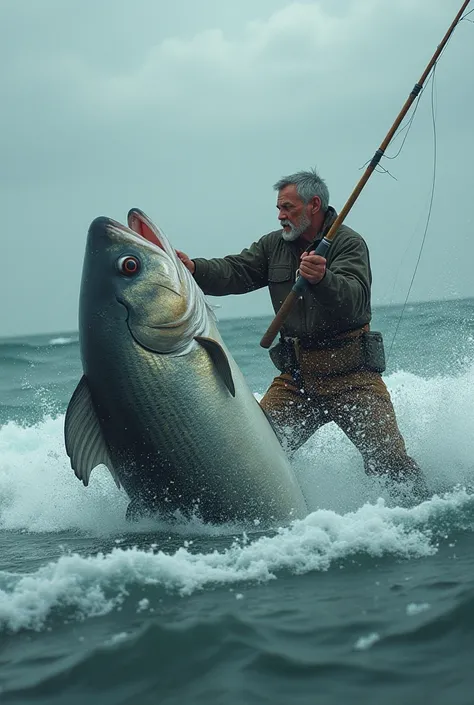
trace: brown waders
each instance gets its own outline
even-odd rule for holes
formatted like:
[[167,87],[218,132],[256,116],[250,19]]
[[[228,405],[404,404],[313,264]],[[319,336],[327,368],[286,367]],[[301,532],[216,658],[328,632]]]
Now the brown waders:
[[416,463],[407,453],[404,441],[397,424],[395,413],[388,390],[379,372],[361,369],[361,331],[357,331],[344,346],[334,349],[303,349],[295,342],[297,366],[292,374],[285,372],[275,378],[260,403],[262,407],[270,417],[289,452],[295,452],[318,428],[331,421],[335,422],[344,432],[361,453],[364,461],[365,472],[369,475],[385,475],[398,482],[412,479],[422,493],[426,495],[423,476]]

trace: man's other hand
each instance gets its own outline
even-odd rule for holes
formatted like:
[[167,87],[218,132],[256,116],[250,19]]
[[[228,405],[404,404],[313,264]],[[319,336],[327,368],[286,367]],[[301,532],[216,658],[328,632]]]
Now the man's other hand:
[[189,271],[193,274],[194,274],[195,270],[195,264],[193,260],[188,257],[184,252],[177,250],[176,251],[177,256],[180,260]]

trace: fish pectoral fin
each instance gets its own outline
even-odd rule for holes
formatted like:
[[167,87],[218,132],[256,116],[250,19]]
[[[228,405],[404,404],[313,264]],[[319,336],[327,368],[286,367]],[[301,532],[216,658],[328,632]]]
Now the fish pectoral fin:
[[225,352],[221,345],[211,338],[199,336],[195,336],[195,340],[208,352],[219,374],[232,396],[235,397],[235,387],[230,366]]
[[93,403],[86,377],[83,376],[76,388],[69,403],[65,418],[64,431],[66,451],[70,459],[72,468],[78,479],[82,480],[84,487],[88,485],[91,472],[97,465],[104,464],[110,472],[116,484],[120,489],[120,482],[112,464],[107,446],[103,437],[99,421]]

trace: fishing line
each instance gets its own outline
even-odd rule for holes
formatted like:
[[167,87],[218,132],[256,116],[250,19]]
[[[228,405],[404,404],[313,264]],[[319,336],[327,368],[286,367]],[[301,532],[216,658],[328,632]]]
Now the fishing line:
[[400,154],[404,146],[409,133],[413,124],[414,119],[419,106],[420,101],[425,89],[423,88],[418,97],[412,114],[411,116],[405,125],[400,127],[400,128],[394,136],[394,142],[400,134],[405,130],[406,131],[399,149],[396,153],[392,156],[385,154],[384,158],[392,160],[397,158]]
[[[437,163],[437,142],[436,119],[435,98],[436,70],[438,63],[452,38],[452,34],[445,45],[434,65],[430,76],[427,83],[431,80],[431,109],[433,136],[433,172],[429,205],[427,217],[420,247],[412,277],[406,295],[389,349],[387,356],[387,362],[390,357],[404,315],[409,298],[416,276],[421,259],[431,218],[436,183]],[[386,159],[395,159],[401,152],[413,122],[424,88],[418,97],[414,110],[407,124],[399,129],[393,138],[396,138],[404,129],[408,128],[405,135],[400,148],[394,156],[383,155]],[[473,20],[467,19],[468,15],[474,13],[474,9],[463,15],[459,22],[466,20],[474,24]]]
[[[412,114],[405,124],[400,127],[394,136],[392,142],[396,140],[405,129],[406,131],[399,149],[395,154],[391,156],[385,153],[382,158],[393,160],[399,156],[403,148],[414,121],[415,116],[419,106],[421,98],[426,88],[430,81],[434,81],[435,73],[438,63],[452,38],[452,34],[447,41],[435,63],[425,85],[418,96]],[[465,19],[466,15],[464,15],[462,19]],[[433,90],[433,82],[432,84],[432,92]],[[469,12],[474,12],[473,10]]]
[[390,358],[392,351],[401,323],[416,276],[421,259],[431,218],[436,183],[437,167],[437,140],[436,121],[435,98],[436,74],[437,62],[433,68],[431,76],[431,109],[433,136],[433,172],[432,177],[430,198],[427,217],[420,247],[412,277],[408,289],[389,349],[387,359]]
[[[406,131],[399,149],[395,154],[391,156],[385,153],[383,154],[382,159],[394,160],[400,155],[402,151],[413,124],[422,96],[430,80],[433,81],[437,65],[452,38],[452,34],[448,39],[434,65],[425,85],[421,90],[418,96],[411,115],[403,125],[401,125],[392,138],[392,144],[405,131]],[[396,177],[379,163],[378,167],[375,169],[380,173],[387,174],[397,181]],[[464,20],[474,24],[474,20],[468,20],[467,18],[469,15],[474,13],[474,9],[463,15],[459,21],[459,23]],[[368,160],[361,168],[361,169],[367,166],[371,162]],[[432,92],[433,90],[433,83],[432,85]]]
[[[351,193],[348,199],[315,249],[315,254],[325,257],[343,222],[357,200],[370,177],[380,162],[394,135],[398,132],[403,120],[419,95],[428,77],[433,74],[433,69],[436,65],[457,25],[461,19],[466,19],[467,15],[465,11],[471,0],[463,0],[462,5],[430,60],[419,80],[414,86],[388,132],[379,147],[374,154],[362,176]],[[261,347],[268,349],[282,329],[292,309],[303,295],[309,285],[304,277],[298,277],[291,290],[282,303],[260,341]]]
[[[407,138],[410,131],[422,96],[425,89],[424,87],[418,95],[413,112],[404,125],[402,124],[392,139],[392,143],[405,131],[406,131],[399,149],[393,156],[391,156],[384,154],[382,158],[393,160],[399,156],[405,144]],[[396,177],[387,169],[379,163],[376,168],[377,173],[382,173],[387,174],[397,181]],[[360,169],[364,168],[370,163],[369,159]]]

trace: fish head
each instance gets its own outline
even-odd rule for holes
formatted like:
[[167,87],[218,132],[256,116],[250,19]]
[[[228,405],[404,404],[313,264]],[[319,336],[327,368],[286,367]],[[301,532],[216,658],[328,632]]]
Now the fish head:
[[129,211],[127,226],[104,216],[97,218],[89,225],[80,296],[80,329],[83,335],[103,338],[113,333],[117,336],[130,336],[142,347],[158,353],[182,355],[194,345],[194,337],[208,334],[212,312],[191,274],[182,263],[164,233],[139,209]]

